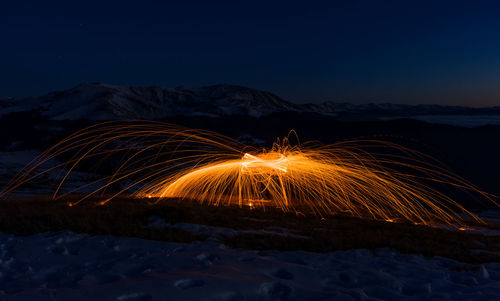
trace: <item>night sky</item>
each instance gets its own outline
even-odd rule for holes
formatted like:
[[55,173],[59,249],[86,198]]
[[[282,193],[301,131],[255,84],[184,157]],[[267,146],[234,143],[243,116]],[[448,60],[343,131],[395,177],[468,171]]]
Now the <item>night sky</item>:
[[221,83],[237,84],[270,91],[295,102],[345,101],[356,103],[376,102],[453,104],[476,106],[500,105],[500,1],[494,1],[283,1],[29,1],[2,1],[0,5],[0,96],[24,97],[72,87],[83,82],[102,82],[121,85],[161,85],[166,87],[207,85]]

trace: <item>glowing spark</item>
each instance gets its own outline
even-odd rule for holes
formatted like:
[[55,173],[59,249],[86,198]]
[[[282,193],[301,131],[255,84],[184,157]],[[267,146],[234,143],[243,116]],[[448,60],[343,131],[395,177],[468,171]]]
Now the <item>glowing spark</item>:
[[[460,212],[466,213],[478,221],[482,221],[451,198],[426,183],[430,182],[448,185],[462,191],[471,192],[496,204],[494,196],[482,191],[472,184],[435,164],[432,158],[392,143],[380,141],[355,141],[324,145],[305,144],[292,146],[286,138],[275,143],[272,148],[259,150],[213,132],[189,129],[158,122],[141,121],[137,122],[108,122],[83,129],[65,139],[32,161],[2,192],[3,196],[41,175],[58,168],[64,171],[60,182],[54,194],[54,198],[58,196],[65,181],[83,162],[93,162],[97,159],[121,158],[113,174],[81,187],[83,189],[91,185],[98,185],[97,189],[77,201],[67,205],[72,206],[98,193],[104,196],[107,190],[122,184],[121,188],[103,201],[103,205],[123,193],[159,201],[171,198],[192,199],[214,205],[235,205],[256,208],[275,207],[300,214],[311,212],[321,216],[340,213],[389,221],[405,220],[418,224],[430,225],[436,222],[464,226]],[[61,155],[73,157],[64,163],[42,171],[36,170],[46,162]],[[365,145],[383,149],[380,154],[364,151]],[[64,193],[62,197],[79,190]]]
[[[286,173],[287,170],[287,161],[286,157],[282,154],[277,153],[261,155],[261,157],[254,156],[248,153],[245,153],[242,159],[241,165],[245,168],[251,168],[266,167],[276,169]],[[271,158],[275,156],[278,158]]]

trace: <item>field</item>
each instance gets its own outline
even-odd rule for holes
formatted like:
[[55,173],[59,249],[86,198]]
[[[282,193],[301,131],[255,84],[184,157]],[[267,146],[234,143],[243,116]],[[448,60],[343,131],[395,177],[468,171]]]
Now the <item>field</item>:
[[[47,197],[35,197],[2,200],[0,215],[0,232],[18,235],[29,235],[46,232],[54,232],[66,230],[93,235],[109,235],[133,237],[159,241],[186,242],[216,240],[230,247],[258,250],[265,250],[327,252],[339,250],[360,249],[393,248],[404,253],[420,253],[427,257],[438,256],[451,258],[460,261],[469,263],[500,262],[500,237],[482,235],[473,228],[462,231],[450,230],[400,222],[390,222],[356,218],[344,215],[326,216],[316,216],[306,212],[300,214],[284,213],[280,210],[268,209],[267,210],[233,207],[217,207],[184,200],[165,200],[152,206],[147,199],[117,198],[103,206],[96,205],[99,200],[93,199],[72,207],[66,205],[70,200],[52,200]],[[214,238],[208,229],[226,229]],[[493,230],[500,229],[500,224],[491,223],[487,226]],[[162,225],[155,225],[159,219]]]

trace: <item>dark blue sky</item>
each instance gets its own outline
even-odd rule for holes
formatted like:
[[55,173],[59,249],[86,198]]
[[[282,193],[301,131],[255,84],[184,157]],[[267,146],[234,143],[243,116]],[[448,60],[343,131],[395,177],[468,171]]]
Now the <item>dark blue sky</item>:
[[298,102],[332,100],[338,101],[459,104],[477,106],[500,105],[500,5],[498,1],[271,1],[19,1],[1,1],[0,8],[0,95],[21,97],[41,94],[53,90],[69,88],[82,82],[102,82],[127,85],[160,85],[171,87],[182,85],[206,85],[220,83],[232,83],[271,91],[287,99]]

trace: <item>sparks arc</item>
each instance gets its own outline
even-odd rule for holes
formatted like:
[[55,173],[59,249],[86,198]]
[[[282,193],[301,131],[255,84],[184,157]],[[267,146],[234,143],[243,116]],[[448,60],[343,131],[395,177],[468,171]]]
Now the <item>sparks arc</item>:
[[[471,183],[443,168],[430,157],[388,141],[356,140],[327,145],[308,143],[297,143],[293,146],[287,137],[277,141],[268,149],[261,149],[243,144],[235,140],[211,131],[190,129],[166,123],[149,121],[113,121],[95,125],[76,132],[52,147],[33,160],[6,187],[2,192],[4,196],[40,176],[54,170],[62,170],[61,178],[53,194],[53,198],[64,197],[95,186],[71,206],[100,194],[103,205],[120,195],[154,199],[156,203],[174,198],[194,200],[212,205],[236,205],[242,207],[262,208],[277,207],[284,211],[299,212],[310,212],[317,215],[324,215],[341,213],[390,221],[403,220],[421,224],[444,223],[463,227],[463,214],[479,219],[451,197],[428,183],[445,184],[455,189],[475,194],[481,198],[495,203],[495,196],[482,191]],[[95,162],[99,165],[107,161],[119,162],[113,166],[111,174],[72,190],[64,192],[64,186],[74,171],[87,162]],[[58,158],[65,158],[63,162],[45,169],[41,168],[48,162]],[[368,145],[383,152],[366,151]]]

